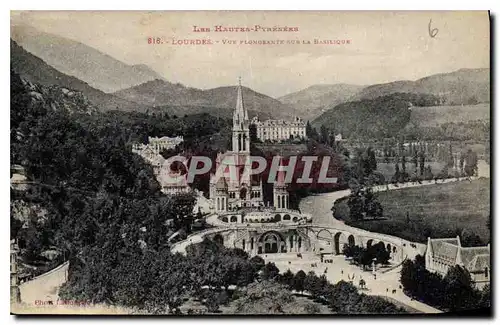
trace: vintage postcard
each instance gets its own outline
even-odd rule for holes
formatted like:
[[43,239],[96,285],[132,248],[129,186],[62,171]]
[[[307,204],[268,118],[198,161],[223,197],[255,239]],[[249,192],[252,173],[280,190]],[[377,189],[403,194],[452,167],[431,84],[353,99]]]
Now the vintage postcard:
[[322,315],[491,314],[490,101],[490,17],[487,11],[358,12],[307,11],[11,11],[10,42],[10,176],[10,284],[12,314],[187,315]]

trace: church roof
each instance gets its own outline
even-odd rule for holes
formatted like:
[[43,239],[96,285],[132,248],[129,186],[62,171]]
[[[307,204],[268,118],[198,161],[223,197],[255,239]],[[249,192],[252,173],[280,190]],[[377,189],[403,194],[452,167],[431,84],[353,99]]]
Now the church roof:
[[458,249],[460,245],[458,238],[441,238],[439,239],[430,239],[430,243],[432,250],[433,256],[448,260],[454,264],[456,260]]
[[478,257],[486,255],[488,258],[488,266],[489,264],[489,256],[490,252],[487,246],[483,246],[481,247],[462,247],[459,252],[460,254],[461,260],[464,266],[470,271],[468,267],[476,267],[475,263],[476,264],[480,265],[485,262],[483,257]]
[[474,257],[466,266],[466,267],[469,272],[483,272],[486,268],[490,268],[490,255],[488,254],[481,254],[474,256]]
[[488,246],[474,247],[462,247],[459,238],[428,239],[432,250],[432,256],[449,262],[450,265],[454,265],[458,262],[461,262],[464,267],[470,272],[484,271],[484,268],[490,266],[490,250]]

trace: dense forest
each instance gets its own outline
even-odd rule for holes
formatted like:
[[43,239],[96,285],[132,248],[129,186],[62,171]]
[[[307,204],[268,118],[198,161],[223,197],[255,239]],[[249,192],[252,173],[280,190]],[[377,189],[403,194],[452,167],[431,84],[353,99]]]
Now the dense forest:
[[[77,255],[84,258],[87,251],[99,248],[114,236],[124,236],[138,245],[164,246],[169,235],[181,229],[189,230],[187,223],[192,212],[194,201],[192,195],[169,197],[162,194],[151,167],[140,157],[130,151],[132,142],[147,140],[147,135],[174,135],[182,132],[187,140],[197,142],[196,134],[210,135],[225,125],[225,121],[206,115],[184,117],[154,116],[137,113],[126,114],[113,112],[102,113],[68,110],[66,105],[51,105],[59,99],[50,97],[50,92],[34,92],[31,84],[21,79],[15,72],[11,71],[11,165],[22,165],[30,185],[26,191],[11,189],[11,202],[23,202],[29,206],[38,205],[46,212],[42,217],[32,213],[27,216],[14,216],[15,207],[11,205],[12,238],[18,239],[23,265],[32,266],[44,260],[40,253],[55,246],[67,258],[74,259]],[[40,273],[43,268],[36,268]]]

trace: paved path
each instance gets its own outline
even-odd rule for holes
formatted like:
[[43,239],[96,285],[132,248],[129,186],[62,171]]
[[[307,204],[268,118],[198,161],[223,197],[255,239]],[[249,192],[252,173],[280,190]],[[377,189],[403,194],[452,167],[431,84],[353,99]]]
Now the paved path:
[[[313,253],[302,253],[302,259],[297,258],[296,253],[284,253],[282,254],[273,254],[261,255],[267,262],[274,262],[282,274],[289,269],[295,273],[301,270],[305,272],[313,271],[318,275],[325,274],[329,282],[336,283],[342,280],[349,282],[349,277],[353,280],[353,284],[359,287],[359,281],[362,277],[365,281],[367,290],[361,290],[359,291],[368,295],[385,296],[390,297],[423,313],[439,313],[442,311],[412,299],[404,294],[399,287],[400,267],[384,273],[377,273],[376,280],[370,271],[363,271],[358,266],[352,265],[341,256],[333,256],[333,263],[321,263],[320,258]],[[310,265],[317,264],[316,268]],[[392,290],[396,290],[395,294]]]
[[28,304],[35,304],[35,301],[40,300],[40,301],[57,300],[59,287],[66,282],[66,278],[68,269],[69,262],[65,262],[60,266],[33,279],[20,285],[21,300]]

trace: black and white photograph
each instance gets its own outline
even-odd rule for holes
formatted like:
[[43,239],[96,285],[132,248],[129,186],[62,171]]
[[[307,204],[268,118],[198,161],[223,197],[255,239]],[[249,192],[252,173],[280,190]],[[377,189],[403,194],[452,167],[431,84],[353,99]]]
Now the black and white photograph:
[[490,12],[486,11],[21,11],[10,11],[10,313],[16,315],[119,315],[217,317],[236,315],[400,316],[491,315],[492,248],[491,169]]

